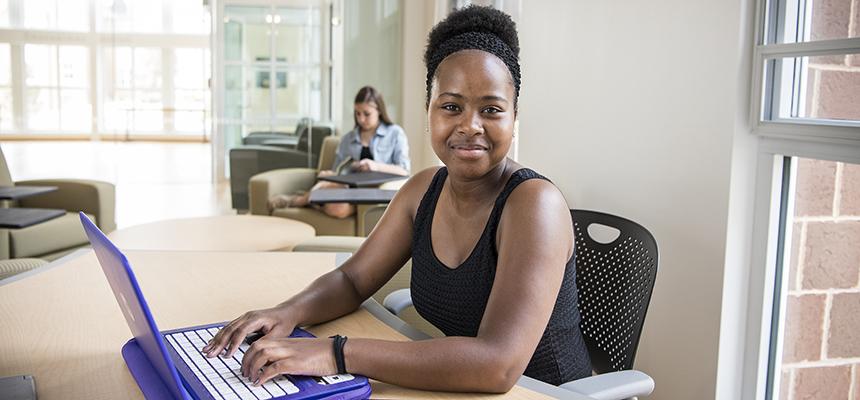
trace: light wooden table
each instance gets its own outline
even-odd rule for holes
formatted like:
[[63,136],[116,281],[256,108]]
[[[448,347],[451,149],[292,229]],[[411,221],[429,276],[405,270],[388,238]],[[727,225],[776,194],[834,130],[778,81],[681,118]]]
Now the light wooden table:
[[175,219],[160,221],[129,227],[111,232],[108,236],[120,249],[151,250],[231,251],[269,251],[290,250],[297,244],[315,236],[315,229],[310,225],[303,222],[277,217],[250,215],[226,215],[220,216]]
[[[142,395],[127,369],[120,353],[121,346],[132,336],[92,250],[80,250],[46,266],[0,282],[0,376],[34,375],[39,399],[143,399]],[[269,307],[296,293],[317,277],[335,267],[337,254],[330,253],[147,251],[126,251],[158,327],[163,330],[229,320],[248,310]],[[525,377],[514,389],[504,395],[437,393],[413,390],[373,381],[373,399],[535,399],[548,398],[546,394],[580,400],[585,398]],[[339,333],[351,336],[395,340],[410,340],[377,317],[382,306],[370,302],[356,312],[325,324],[309,328],[317,337]]]

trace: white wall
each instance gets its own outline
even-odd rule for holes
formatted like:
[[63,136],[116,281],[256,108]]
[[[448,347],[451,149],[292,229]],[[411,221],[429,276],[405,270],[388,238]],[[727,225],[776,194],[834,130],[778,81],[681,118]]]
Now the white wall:
[[715,398],[724,266],[727,241],[733,136],[738,129],[739,108],[745,104],[743,45],[747,39],[743,22],[746,0],[570,1],[528,1],[524,3],[519,28],[522,52],[523,83],[520,104],[520,161],[551,178],[561,189],[572,207],[600,210],[628,217],[646,226],[656,236],[660,250],[660,268],[637,358],[637,367],[653,376],[658,384],[652,399]]

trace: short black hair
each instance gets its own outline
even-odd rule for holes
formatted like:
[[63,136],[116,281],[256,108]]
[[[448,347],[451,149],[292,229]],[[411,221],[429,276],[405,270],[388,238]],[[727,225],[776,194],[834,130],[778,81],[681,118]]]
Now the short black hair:
[[519,44],[516,25],[508,14],[490,7],[472,5],[453,12],[445,19],[437,24],[430,33],[424,56],[424,61],[427,68],[426,87],[426,101],[429,106],[432,83],[439,64],[448,56],[461,50],[472,49],[480,50],[493,54],[503,61],[510,71],[514,86],[515,92],[514,104],[516,104],[519,93],[521,80],[519,61]]

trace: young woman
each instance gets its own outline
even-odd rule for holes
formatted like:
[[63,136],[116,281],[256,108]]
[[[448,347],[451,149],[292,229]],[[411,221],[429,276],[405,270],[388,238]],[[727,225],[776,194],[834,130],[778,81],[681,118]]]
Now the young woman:
[[320,375],[338,373],[332,339],[285,339],[295,326],[317,324],[353,311],[392,276],[409,257],[413,257],[411,291],[416,310],[448,336],[414,343],[351,338],[342,348],[346,371],[405,386],[432,390],[505,392],[524,374],[554,385],[591,375],[591,366],[579,328],[573,252],[573,230],[567,203],[557,188],[545,178],[505,157],[512,143],[520,82],[516,25],[504,13],[489,8],[471,7],[453,13],[431,31],[425,56],[427,67],[427,107],[432,147],[445,167],[428,169],[413,176],[402,188],[375,229],[354,256],[340,268],[319,278],[302,292],[274,308],[246,313],[223,328],[204,350],[210,358],[224,351],[231,356],[248,333],[260,330],[266,334],[244,356],[242,372],[253,381],[264,382],[281,373]]
[[[409,175],[410,165],[408,141],[403,129],[392,122],[388,115],[382,94],[369,85],[360,89],[355,98],[354,105],[355,128],[343,136],[337,150],[336,157],[331,170],[322,170],[317,176],[330,176],[336,174],[335,169],[347,159],[353,160],[344,171],[345,173],[378,171],[401,175]],[[303,207],[308,205],[309,192],[290,195],[278,194],[271,197],[268,203],[269,211],[285,207]],[[347,203],[330,203],[322,206],[322,211],[331,216],[345,218],[355,213],[355,206]],[[323,188],[346,187],[332,182],[318,181],[311,191]]]

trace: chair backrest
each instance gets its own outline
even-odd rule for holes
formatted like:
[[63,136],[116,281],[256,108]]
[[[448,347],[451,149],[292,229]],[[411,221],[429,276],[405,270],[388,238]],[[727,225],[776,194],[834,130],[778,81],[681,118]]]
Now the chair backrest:
[[318,155],[325,137],[333,135],[334,131],[334,126],[329,123],[314,121],[316,122],[310,122],[303,128],[301,132],[298,132],[299,138],[296,149],[307,153],[309,148],[312,155]]
[[[637,223],[621,217],[594,211],[582,210],[570,210],[574,227],[578,298],[578,303],[581,316],[581,328],[595,372],[602,373],[632,369],[640,337],[656,276],[658,261],[658,253],[656,241],[649,231]],[[601,243],[590,236],[588,227],[593,224],[603,225],[619,230],[619,236],[608,243]]]
[[318,165],[317,168],[318,171],[331,169],[334,163],[336,156],[336,152],[340,142],[340,137],[334,136],[327,136],[322,141]]

